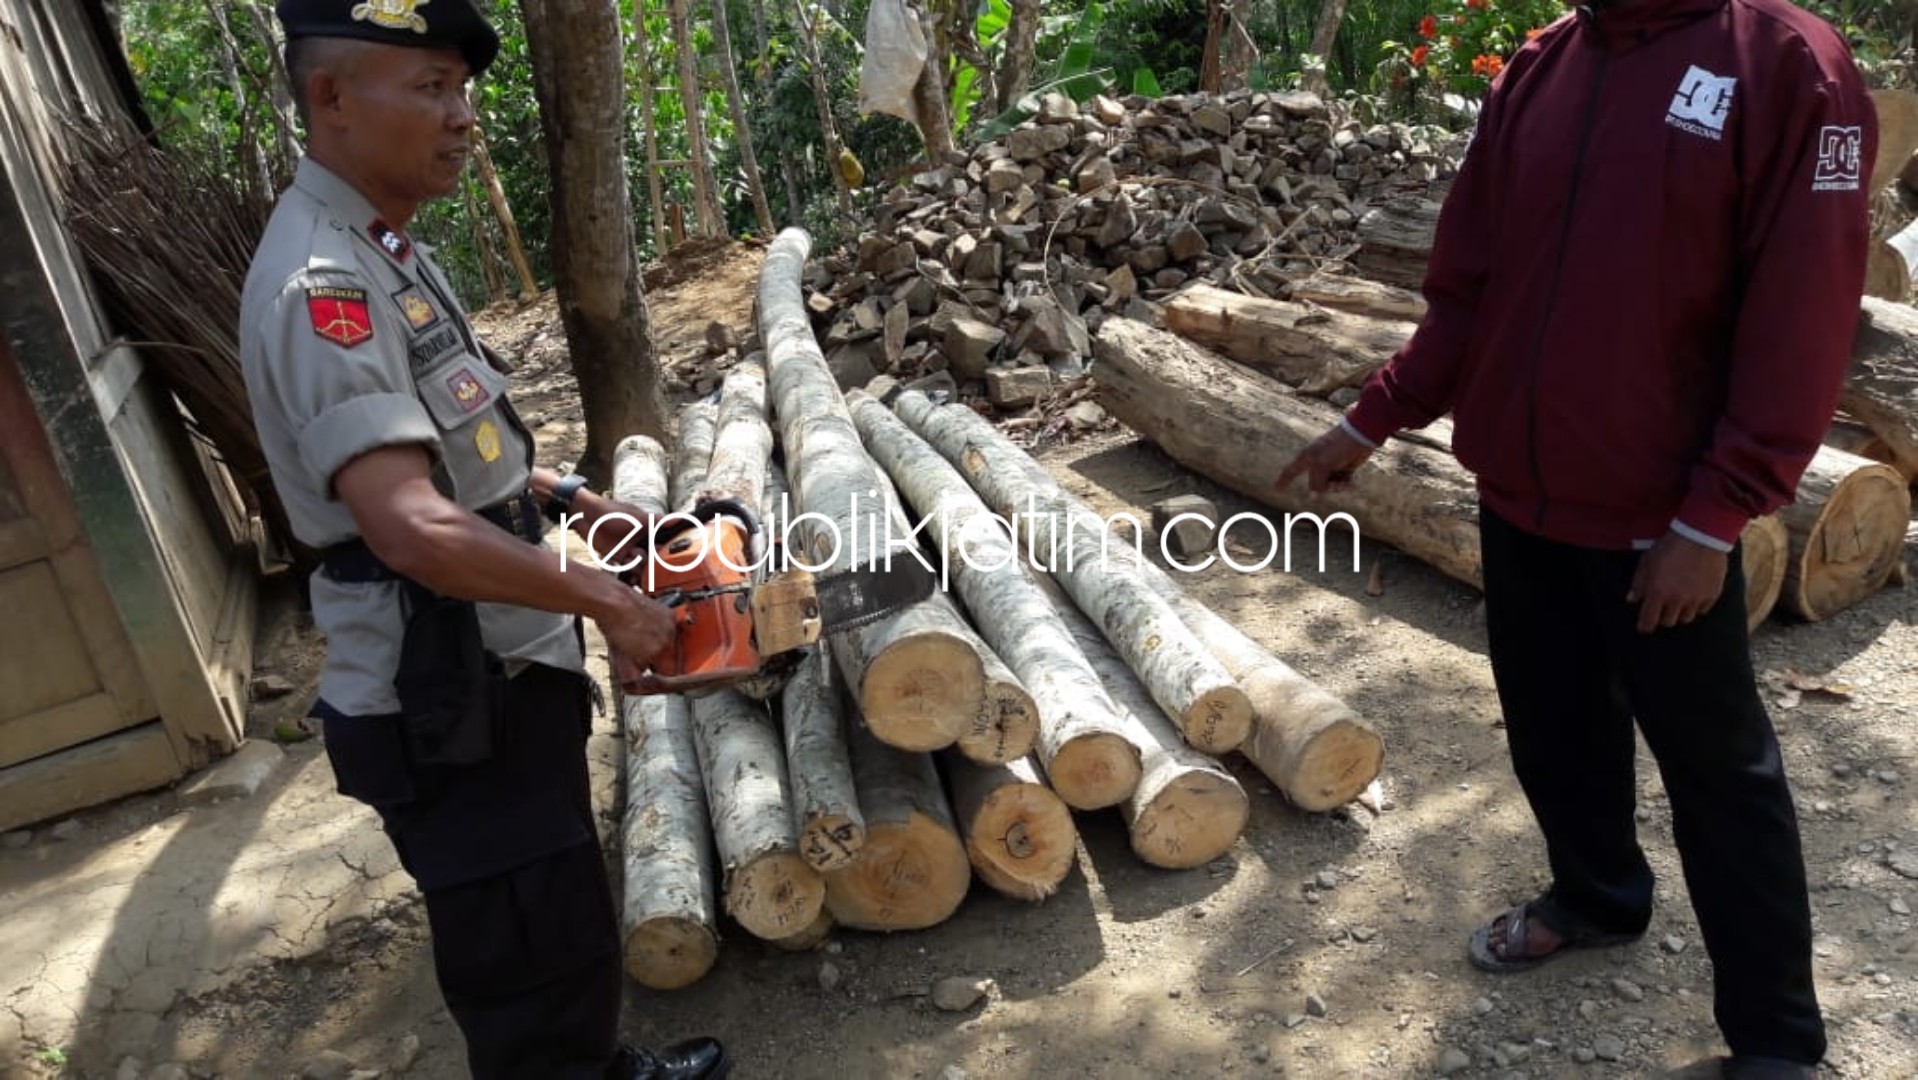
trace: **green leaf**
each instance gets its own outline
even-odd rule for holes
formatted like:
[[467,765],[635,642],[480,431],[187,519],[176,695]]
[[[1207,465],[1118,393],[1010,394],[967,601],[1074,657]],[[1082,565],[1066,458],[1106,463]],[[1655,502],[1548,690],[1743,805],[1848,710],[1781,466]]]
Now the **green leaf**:
[[1135,70],[1133,78],[1133,94],[1154,98],[1162,97],[1163,93],[1156,77],[1150,68],[1142,67]]

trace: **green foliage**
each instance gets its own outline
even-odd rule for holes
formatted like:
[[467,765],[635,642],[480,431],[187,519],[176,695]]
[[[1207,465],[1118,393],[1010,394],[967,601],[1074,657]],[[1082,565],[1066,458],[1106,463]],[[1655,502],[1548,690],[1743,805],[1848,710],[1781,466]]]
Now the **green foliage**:
[[1436,88],[1481,99],[1510,56],[1540,30],[1566,13],[1560,0],[1432,0],[1431,9],[1421,16],[1410,44],[1393,41],[1383,42],[1384,63],[1403,59],[1407,71],[1401,76],[1394,67],[1392,77],[1429,80]]

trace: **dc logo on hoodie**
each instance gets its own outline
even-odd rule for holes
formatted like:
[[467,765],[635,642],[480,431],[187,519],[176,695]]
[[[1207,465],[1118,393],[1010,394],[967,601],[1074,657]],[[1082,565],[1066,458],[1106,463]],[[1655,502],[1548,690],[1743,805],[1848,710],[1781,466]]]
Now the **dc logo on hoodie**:
[[1670,125],[1686,132],[1716,141],[1720,140],[1732,103],[1736,77],[1715,75],[1692,64],[1682,78],[1670,104],[1666,121]]
[[1858,126],[1828,126],[1821,127],[1818,143],[1818,158],[1812,184],[1812,191],[1857,191],[1861,182],[1862,128]]

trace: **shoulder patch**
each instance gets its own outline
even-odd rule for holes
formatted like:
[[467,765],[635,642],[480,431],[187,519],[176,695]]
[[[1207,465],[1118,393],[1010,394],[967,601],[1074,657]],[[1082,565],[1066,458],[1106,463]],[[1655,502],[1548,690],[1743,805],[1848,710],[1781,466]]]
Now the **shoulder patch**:
[[310,320],[316,334],[346,348],[352,348],[373,338],[373,326],[365,289],[334,286],[316,286],[305,289]]
[[392,297],[407,321],[416,330],[425,330],[437,322],[440,316],[429,300],[425,298],[420,289],[416,286],[408,285],[392,293]]

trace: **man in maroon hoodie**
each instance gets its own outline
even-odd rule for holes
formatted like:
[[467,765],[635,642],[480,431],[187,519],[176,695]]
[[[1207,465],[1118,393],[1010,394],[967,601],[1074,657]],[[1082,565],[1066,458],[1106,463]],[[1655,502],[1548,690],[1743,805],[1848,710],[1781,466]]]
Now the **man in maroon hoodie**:
[[1495,918],[1472,937],[1470,957],[1488,971],[1524,970],[1568,950],[1639,937],[1650,921],[1654,878],[1634,835],[1634,717],[1665,780],[1685,876],[1715,971],[1715,1015],[1732,1051],[1727,1076],[1809,1076],[1827,1048],[1812,975],[1809,909],[1797,824],[1775,736],[1756,689],[1746,633],[1738,539],[1746,523],[1787,503],[1829,425],[1852,344],[1867,259],[1869,175],[1877,140],[1875,112],[1846,45],[1827,24],[1782,0],[1600,0],[1555,23],[1515,55],[1493,88],[1441,217],[1424,290],[1430,308],[1415,336],[1369,384],[1344,420],[1286,464],[1277,485],[1305,476],[1313,493],[1342,482],[1387,437],[1453,412],[1455,453],[1479,480],[1489,649],[1516,773],[1542,830],[1554,879],[1547,893]]

